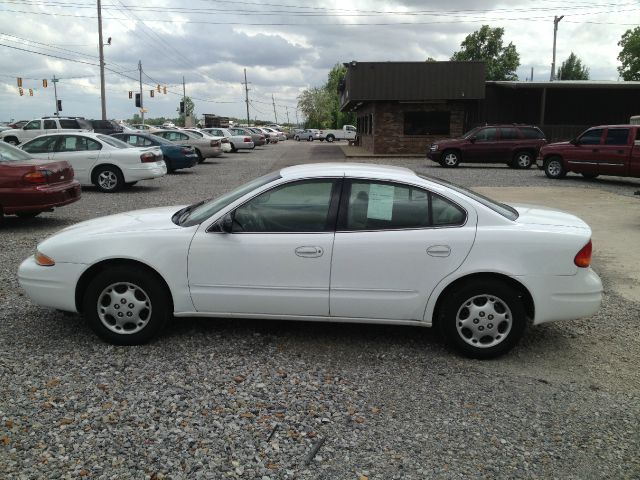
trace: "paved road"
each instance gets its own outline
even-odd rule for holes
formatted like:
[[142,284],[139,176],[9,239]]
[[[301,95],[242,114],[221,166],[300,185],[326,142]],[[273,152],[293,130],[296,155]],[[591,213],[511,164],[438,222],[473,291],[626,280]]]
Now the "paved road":
[[[616,294],[613,277],[604,269],[603,278],[608,294],[601,310],[594,318],[535,327],[509,356],[486,362],[466,360],[445,349],[435,331],[407,327],[184,319],[172,323],[164,335],[152,344],[134,348],[119,348],[100,343],[77,316],[68,317],[33,306],[19,291],[14,274],[21,260],[32,253],[38,240],[69,224],[112,213],[167,204],[185,204],[225,192],[251,178],[288,164],[344,160],[335,145],[287,142],[213,160],[189,170],[109,196],[86,188],[80,202],[32,220],[7,219],[0,233],[0,478],[268,478],[340,479],[509,478],[639,478],[640,472],[639,398],[640,305]],[[548,195],[536,187],[557,187],[536,170],[516,171],[500,167],[466,167],[448,171],[419,159],[396,159],[392,162],[468,185],[489,188],[508,194]],[[620,194],[630,199],[639,182],[614,180],[587,182],[577,177],[561,183],[599,195]],[[324,440],[312,461],[304,461],[320,439]],[[638,223],[629,203],[627,215]]]

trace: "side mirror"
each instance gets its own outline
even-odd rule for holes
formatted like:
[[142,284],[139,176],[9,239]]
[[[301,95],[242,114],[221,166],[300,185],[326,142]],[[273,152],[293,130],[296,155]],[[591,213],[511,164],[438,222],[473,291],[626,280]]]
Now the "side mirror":
[[231,213],[228,213],[221,219],[220,224],[220,228],[222,232],[227,233],[232,233],[233,222],[233,218]]
[[576,138],[574,138],[570,140],[569,143],[573,145],[578,145],[579,143],[578,144],[578,139]]
[[476,142],[476,138],[477,137],[473,136],[469,138],[469,140],[471,143],[475,143]]

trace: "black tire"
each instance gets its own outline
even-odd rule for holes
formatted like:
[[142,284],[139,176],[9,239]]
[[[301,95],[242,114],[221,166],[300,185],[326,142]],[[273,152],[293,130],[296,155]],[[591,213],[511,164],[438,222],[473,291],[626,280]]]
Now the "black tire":
[[445,150],[442,155],[441,161],[441,165],[446,168],[454,168],[459,166],[460,162],[460,152],[453,150]]
[[311,136],[309,136],[307,140],[310,142],[314,141],[313,140],[313,137]]
[[124,178],[119,168],[111,165],[105,165],[97,168],[93,174],[93,183],[101,192],[112,193],[124,188]]
[[7,137],[3,140],[8,144],[16,146],[20,144],[20,143],[16,137]]
[[231,147],[231,153],[236,153],[238,151],[235,147],[233,143],[230,143]]
[[496,279],[478,279],[471,280],[449,291],[441,306],[438,321],[440,329],[448,344],[464,356],[480,359],[489,359],[505,354],[515,346],[524,333],[527,323],[527,317],[523,303],[517,291],[506,283]]
[[330,143],[334,142],[335,138],[335,136],[331,134],[327,136],[326,139],[327,142]]
[[[156,275],[143,269],[124,266],[115,266],[102,271],[89,283],[83,298],[83,314],[90,328],[103,340],[116,345],[137,345],[146,343],[158,334],[171,316],[170,294]],[[116,312],[123,317],[119,319],[114,316]]]
[[205,158],[202,155],[202,154],[199,149],[195,148],[194,150],[198,157],[198,163],[200,163],[204,162]]
[[27,219],[34,218],[40,214],[42,212],[17,212],[16,215],[20,218]]
[[553,179],[557,179],[565,177],[567,173],[561,158],[558,156],[553,156],[548,158],[544,162],[544,169],[545,175],[549,178]]
[[300,140],[300,138],[297,134],[294,138],[294,140],[299,142]]
[[534,161],[533,155],[531,151],[522,150],[515,153],[512,161],[511,166],[516,169],[530,169]]
[[596,173],[581,173],[582,176],[587,179],[594,179],[598,177],[600,175]]

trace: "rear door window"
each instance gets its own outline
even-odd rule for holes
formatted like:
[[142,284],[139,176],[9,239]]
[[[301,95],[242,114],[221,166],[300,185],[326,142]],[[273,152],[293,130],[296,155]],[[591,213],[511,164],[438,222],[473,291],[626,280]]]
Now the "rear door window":
[[44,128],[45,130],[52,129],[57,129],[57,126],[54,120],[45,120],[44,123]]
[[628,141],[629,134],[630,128],[609,128],[607,131],[607,135],[605,141],[605,145],[627,145]]
[[544,133],[540,130],[536,128],[530,127],[524,127],[520,129],[525,139],[541,139],[545,138],[545,137]]
[[515,140],[519,139],[518,133],[516,128],[508,127],[504,127],[500,129],[500,139],[503,140]]
[[72,152],[85,151],[100,150],[102,146],[94,140],[86,137],[76,136],[63,136],[58,144],[56,151],[61,152]]
[[72,119],[61,119],[59,120],[60,124],[61,129],[79,129],[80,127],[77,121]]

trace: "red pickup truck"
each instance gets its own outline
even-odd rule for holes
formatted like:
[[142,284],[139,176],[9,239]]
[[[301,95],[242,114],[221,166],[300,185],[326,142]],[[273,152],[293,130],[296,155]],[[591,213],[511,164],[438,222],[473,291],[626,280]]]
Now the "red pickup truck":
[[547,144],[541,148],[537,159],[548,178],[563,178],[569,172],[581,173],[585,178],[594,178],[600,175],[611,175],[625,177],[640,177],[640,125],[610,125],[590,128],[571,141]]

